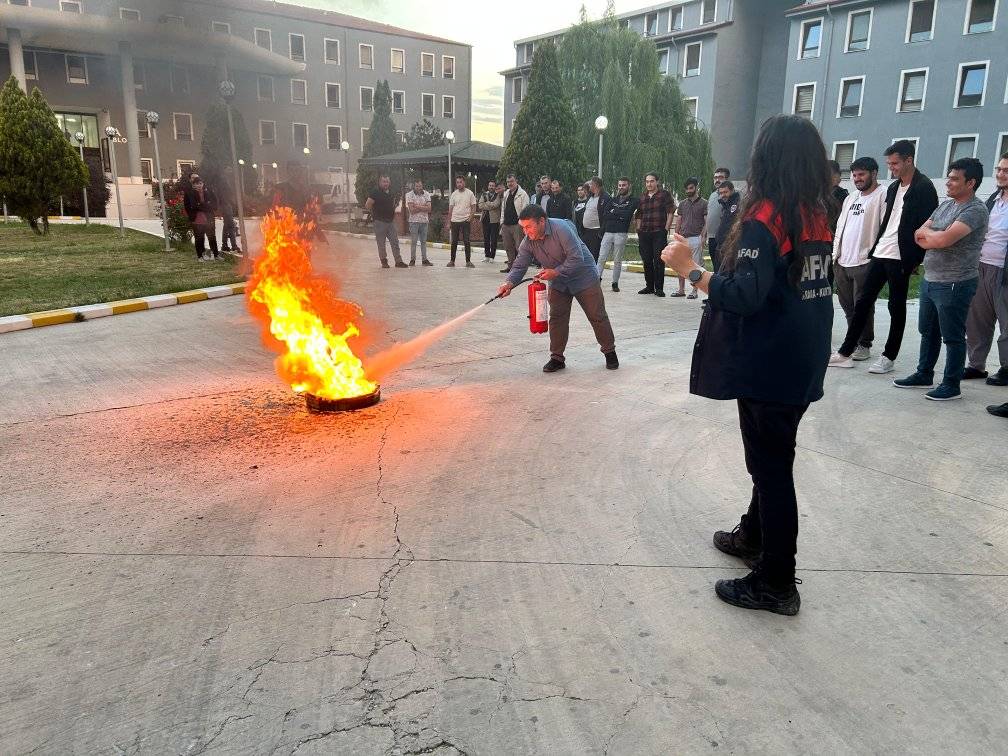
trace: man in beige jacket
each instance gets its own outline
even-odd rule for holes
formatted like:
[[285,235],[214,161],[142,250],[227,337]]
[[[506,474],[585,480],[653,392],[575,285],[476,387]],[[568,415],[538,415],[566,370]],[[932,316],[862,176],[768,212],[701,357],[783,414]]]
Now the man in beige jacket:
[[501,233],[504,243],[508,261],[506,268],[500,272],[510,272],[513,263],[517,256],[519,248],[525,236],[519,223],[519,216],[521,212],[529,202],[529,197],[526,191],[520,187],[514,174],[509,174],[506,180],[507,189],[502,196],[501,213]]

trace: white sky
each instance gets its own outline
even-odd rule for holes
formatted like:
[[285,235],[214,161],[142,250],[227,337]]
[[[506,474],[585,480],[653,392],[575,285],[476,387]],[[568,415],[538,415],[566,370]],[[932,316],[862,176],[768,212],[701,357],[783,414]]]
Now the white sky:
[[[499,144],[503,142],[503,78],[497,73],[514,65],[514,40],[565,28],[578,20],[580,9],[583,4],[591,17],[596,18],[605,10],[606,0],[473,0],[442,0],[435,2],[428,0],[291,0],[297,4],[327,9],[473,45],[472,118],[472,139]],[[616,0],[616,12],[622,12],[648,6],[653,0]]]

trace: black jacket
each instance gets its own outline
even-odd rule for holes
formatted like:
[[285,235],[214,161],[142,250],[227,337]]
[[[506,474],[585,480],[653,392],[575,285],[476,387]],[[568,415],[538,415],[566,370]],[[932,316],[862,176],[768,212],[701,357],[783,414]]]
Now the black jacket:
[[[915,233],[930,217],[939,204],[936,190],[932,181],[916,169],[904,198],[902,213],[897,234],[899,251],[903,269],[906,274],[910,274],[922,263],[925,252],[916,242],[914,238]],[[886,208],[876,240],[869,253],[869,258],[873,257],[875,250],[889,223],[896,195],[900,184],[898,180],[892,182],[887,189]]]
[[632,195],[623,196],[619,195],[612,196],[605,194],[607,200],[601,212],[602,228],[605,233],[628,233],[631,222],[639,206],[639,197]]
[[835,234],[839,217],[844,203],[849,194],[846,189],[838,185],[832,189],[830,206],[828,213],[830,230]]
[[204,185],[204,198],[201,202],[198,192],[194,188],[190,188],[184,192],[183,198],[185,211],[190,223],[194,223],[198,212],[202,211],[206,213],[211,222],[218,207],[217,197],[209,186]]
[[547,201],[546,213],[548,217],[569,220],[573,219],[573,208],[571,200],[567,195],[562,193],[558,194],[552,194]]
[[[992,212],[999,195],[1001,194],[1001,190],[997,190],[990,195],[986,201],[986,205],[989,213]],[[1008,250],[1006,250],[1006,259],[1002,270],[1001,283],[1004,286],[1008,286]]]
[[[802,406],[823,397],[823,383],[831,350],[831,338],[834,309],[829,274],[832,258],[832,242],[825,215],[806,227],[805,237],[794,251],[768,202],[750,211],[744,219],[734,270],[711,277],[709,299],[702,318],[693,354],[689,392],[721,401],[740,398]],[[804,272],[797,291],[788,280],[789,267],[796,254],[804,257]]]
[[739,192],[735,191],[726,199],[719,198],[718,202],[721,206],[722,210],[720,224],[715,238],[722,241],[726,241],[738,215],[741,204],[741,197]]
[[573,212],[576,229],[579,237],[583,236],[584,233],[583,218],[587,202],[587,199],[583,200],[578,199],[573,204]]

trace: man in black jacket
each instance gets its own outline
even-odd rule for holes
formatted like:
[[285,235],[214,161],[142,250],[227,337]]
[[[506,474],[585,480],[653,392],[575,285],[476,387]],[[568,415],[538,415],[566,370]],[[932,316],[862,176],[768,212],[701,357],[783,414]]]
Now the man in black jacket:
[[618,180],[617,194],[608,198],[601,212],[603,237],[602,237],[598,262],[598,273],[601,281],[609,255],[614,253],[612,281],[612,292],[619,292],[619,281],[621,273],[623,256],[631,223],[639,205],[638,197],[632,195],[629,178],[623,177]]
[[546,209],[547,217],[568,220],[573,220],[573,206],[570,198],[563,191],[562,183],[556,179],[552,179],[551,184],[551,192],[548,200]]
[[[198,260],[202,262],[207,261],[221,257],[217,244],[215,229],[215,213],[217,209],[217,198],[213,190],[204,184],[200,176],[193,173],[190,177],[191,186],[184,194],[184,208],[190,222],[193,226],[195,247]],[[212,256],[207,254],[205,248],[205,240],[209,240]]]
[[[726,241],[737,218],[741,204],[741,197],[731,181],[724,180],[718,188],[719,198],[718,202],[721,209],[720,219],[716,237],[720,241]],[[720,270],[721,256],[715,251],[712,260],[714,271]]]
[[874,247],[869,253],[870,262],[865,277],[864,287],[856,302],[844,342],[829,360],[830,367],[853,367],[852,355],[881,290],[887,283],[889,288],[888,307],[891,319],[889,334],[883,353],[869,368],[869,373],[884,374],[892,372],[902,343],[906,322],[906,308],[910,277],[924,259],[924,251],[914,239],[915,233],[931,216],[938,204],[937,192],[932,181],[915,168],[915,145],[907,140],[898,140],[885,151],[886,162],[895,179],[888,187],[885,212]]

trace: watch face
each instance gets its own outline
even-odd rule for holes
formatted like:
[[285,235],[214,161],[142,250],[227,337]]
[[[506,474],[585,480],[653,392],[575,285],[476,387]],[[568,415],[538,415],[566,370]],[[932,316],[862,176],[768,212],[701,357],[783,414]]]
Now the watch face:
[[688,274],[688,277],[691,283],[697,283],[701,279],[703,275],[703,271],[695,269]]

